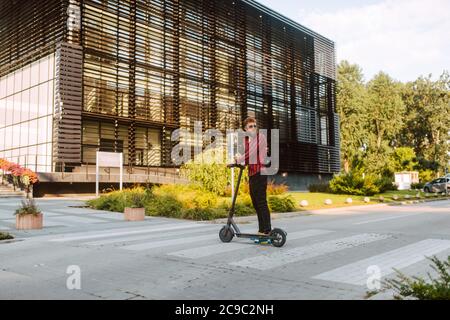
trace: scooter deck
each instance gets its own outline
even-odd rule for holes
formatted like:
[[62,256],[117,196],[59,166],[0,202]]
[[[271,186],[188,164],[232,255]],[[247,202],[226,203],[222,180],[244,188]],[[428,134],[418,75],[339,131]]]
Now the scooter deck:
[[249,238],[256,244],[271,244],[272,242],[272,240],[271,239],[263,238]]

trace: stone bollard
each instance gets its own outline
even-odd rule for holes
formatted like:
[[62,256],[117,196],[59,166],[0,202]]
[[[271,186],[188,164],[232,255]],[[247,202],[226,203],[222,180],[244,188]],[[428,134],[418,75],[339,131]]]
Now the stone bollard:
[[307,200],[303,200],[300,202],[300,206],[303,207],[307,207],[309,204]]
[[353,202],[352,198],[347,198],[346,200],[346,204],[352,204]]
[[398,195],[393,195],[392,198],[395,202],[396,201],[399,199]]
[[366,203],[369,203],[370,202],[370,198],[368,197],[364,197],[364,200],[362,200]]
[[379,199],[380,202],[384,202],[384,200],[385,200],[383,196],[380,196]]
[[332,205],[332,200],[330,199],[326,199],[324,202],[325,205]]

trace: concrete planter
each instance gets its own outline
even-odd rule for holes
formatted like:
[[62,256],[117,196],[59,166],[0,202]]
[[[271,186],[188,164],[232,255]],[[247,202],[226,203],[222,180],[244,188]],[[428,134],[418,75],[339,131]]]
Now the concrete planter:
[[40,213],[35,215],[31,214],[16,215],[16,229],[19,230],[29,230],[42,229],[43,227],[43,215],[44,214]]
[[124,211],[124,219],[127,221],[143,221],[145,218],[145,208],[131,208],[127,207]]

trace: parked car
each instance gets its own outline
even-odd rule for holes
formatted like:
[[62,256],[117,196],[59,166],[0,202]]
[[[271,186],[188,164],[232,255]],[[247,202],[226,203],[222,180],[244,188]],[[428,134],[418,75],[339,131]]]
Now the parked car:
[[446,185],[447,187],[447,188],[450,192],[450,178],[448,178],[442,177],[444,178],[439,178],[425,184],[424,187],[424,191],[429,193],[432,192],[445,192]]

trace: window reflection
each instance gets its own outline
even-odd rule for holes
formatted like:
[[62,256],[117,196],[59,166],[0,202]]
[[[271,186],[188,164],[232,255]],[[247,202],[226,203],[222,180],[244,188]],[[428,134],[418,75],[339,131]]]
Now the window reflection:
[[0,79],[0,158],[4,158],[39,172],[52,172],[52,136],[54,77],[54,55],[52,54],[1,78]]

